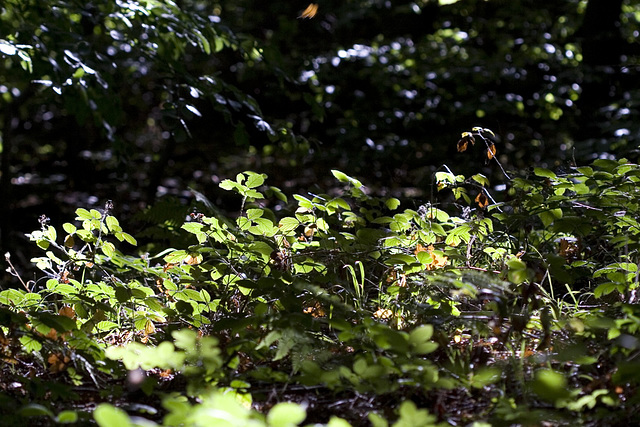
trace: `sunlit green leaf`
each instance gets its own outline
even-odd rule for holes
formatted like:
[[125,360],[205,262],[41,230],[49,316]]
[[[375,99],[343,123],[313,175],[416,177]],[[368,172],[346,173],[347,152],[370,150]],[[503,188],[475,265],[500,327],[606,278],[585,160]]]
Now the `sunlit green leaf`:
[[100,427],[111,427],[115,426],[122,427],[128,427],[133,426],[125,411],[107,403],[102,403],[98,405],[93,414],[93,418]]
[[282,402],[274,406],[267,415],[267,421],[269,425],[274,427],[287,426],[296,426],[306,419],[306,413],[305,409],[296,403],[288,402]]

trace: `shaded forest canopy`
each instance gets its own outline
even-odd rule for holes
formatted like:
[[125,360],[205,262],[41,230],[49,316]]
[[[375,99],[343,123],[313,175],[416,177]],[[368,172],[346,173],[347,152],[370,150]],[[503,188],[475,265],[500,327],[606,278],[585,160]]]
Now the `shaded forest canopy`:
[[267,173],[276,183],[294,189],[321,183],[331,168],[352,169],[350,173],[370,179],[377,191],[401,196],[426,195],[433,171],[445,162],[463,163],[461,172],[475,170],[476,164],[457,155],[451,143],[462,130],[477,125],[494,129],[500,140],[500,159],[508,169],[524,169],[533,165],[556,167],[609,154],[634,152],[637,135],[637,13],[634,2],[607,1],[515,2],[487,1],[436,2],[328,1],[321,2],[315,19],[294,19],[306,5],[286,2],[177,2],[154,8],[148,2],[41,2],[9,1],[2,9],[3,39],[2,188],[6,208],[2,216],[3,245],[26,228],[23,219],[72,211],[79,202],[96,206],[112,198],[123,212],[139,211],[163,193],[182,194],[189,185],[215,199],[215,182],[251,167]]
[[[504,1],[500,0],[321,0],[310,9],[306,1],[198,0],[5,0],[0,7],[0,250],[7,255],[0,292],[0,352],[18,377],[30,356],[46,371],[38,381],[75,387],[121,381],[137,369],[129,352],[172,346],[172,355],[162,367],[149,361],[143,371],[157,382],[143,387],[151,406],[160,407],[160,393],[175,387],[217,409],[225,406],[209,387],[227,387],[236,391],[242,416],[268,423],[245,406],[266,414],[273,406],[270,383],[293,385],[276,400],[309,403],[305,416],[296,405],[279,409],[291,423],[323,421],[324,391],[332,396],[337,416],[345,417],[343,401],[358,402],[352,422],[380,422],[417,418],[426,423],[488,421],[509,424],[508,406],[516,420],[527,409],[561,424],[578,413],[584,423],[615,419],[614,408],[628,417],[636,408],[634,366],[615,357],[636,355],[637,217],[636,193],[640,130],[640,2],[633,0]],[[107,406],[95,415],[64,403],[37,414],[55,420],[63,407],[99,422],[123,415]],[[169,399],[161,411],[167,425],[189,412]],[[523,362],[525,354],[555,347],[562,354]],[[0,407],[23,403],[39,393],[14,392]],[[567,371],[572,361],[592,380],[586,385]],[[592,349],[585,340],[605,335],[611,346]],[[446,399],[457,401],[457,416],[443,409]],[[522,387],[531,399],[509,403]],[[586,350],[595,361],[577,360],[576,351]],[[381,412],[390,391],[400,394]],[[494,400],[478,396],[485,386]],[[262,393],[247,393],[252,381]],[[333,309],[346,323],[333,322]],[[465,405],[477,405],[477,419]],[[115,346],[132,342],[141,348]],[[492,328],[478,326],[486,318]]]

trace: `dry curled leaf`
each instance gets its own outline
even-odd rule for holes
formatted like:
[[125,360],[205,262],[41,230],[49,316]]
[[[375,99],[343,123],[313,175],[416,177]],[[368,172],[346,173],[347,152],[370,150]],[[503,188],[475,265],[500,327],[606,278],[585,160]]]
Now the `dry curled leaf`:
[[496,153],[496,149],[495,144],[492,143],[488,145],[487,152],[487,156],[488,160],[490,160],[495,157]]
[[278,250],[274,250],[270,255],[270,262],[276,269],[281,270],[289,270],[291,267],[291,260],[290,255],[288,250],[284,249],[280,249]]
[[318,9],[318,4],[314,3],[310,3],[307,7],[301,14],[298,18],[306,19],[310,19],[314,17],[317,13]]
[[326,313],[320,302],[316,301],[309,306],[307,307],[302,311],[306,314],[311,314],[311,316],[316,318],[321,317],[325,317]]
[[197,265],[201,263],[203,258],[201,254],[194,253],[190,253],[184,260],[186,264],[191,265]]
[[436,252],[433,245],[429,245],[426,250],[429,252],[432,257],[432,262],[426,265],[426,270],[433,270],[437,268],[441,268],[447,265],[448,257],[445,256],[439,251]]
[[145,324],[144,330],[144,334],[146,335],[150,335],[154,333],[155,333],[156,329],[154,324],[151,320],[147,320]]
[[489,199],[488,198],[484,192],[480,192],[475,199],[475,201],[481,209],[483,209],[487,207],[489,203]]
[[57,373],[63,371],[66,367],[70,360],[69,356],[64,356],[58,353],[53,353],[48,357],[47,361],[49,364],[49,371],[53,373]]
[[393,314],[393,313],[390,309],[386,309],[380,308],[373,314],[377,319],[384,320],[388,320],[392,318]]
[[559,255],[569,262],[576,260],[578,258],[580,251],[580,244],[579,240],[575,239],[568,239],[562,238],[559,243]]
[[75,319],[76,315],[75,310],[70,306],[63,306],[59,311],[59,315],[67,317],[71,319]]
[[475,143],[475,139],[472,133],[468,132],[463,132],[460,139],[457,144],[457,150],[458,152],[462,152],[466,150],[468,148],[468,144],[471,143],[472,145]]

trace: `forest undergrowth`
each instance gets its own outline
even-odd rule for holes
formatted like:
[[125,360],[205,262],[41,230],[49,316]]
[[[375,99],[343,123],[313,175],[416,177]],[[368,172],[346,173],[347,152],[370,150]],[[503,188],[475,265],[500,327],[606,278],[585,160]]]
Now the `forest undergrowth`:
[[[179,425],[280,426],[304,424],[396,426],[423,425],[612,425],[638,421],[639,342],[640,310],[637,305],[640,165],[621,159],[599,159],[587,166],[570,166],[561,174],[545,168],[504,172],[504,182],[491,184],[485,175],[462,176],[444,164],[433,176],[432,199],[406,208],[399,199],[372,196],[360,180],[334,169],[341,194],[288,194],[268,184],[267,175],[248,171],[221,182],[220,187],[236,196],[242,207],[239,217],[224,216],[199,192],[189,206],[167,198],[141,214],[150,224],[140,237],[127,233],[114,214],[118,208],[108,201],[102,210],[77,208],[75,219],[56,228],[43,214],[40,228],[27,236],[43,253],[32,261],[36,279],[19,274],[5,255],[15,283],[0,290],[0,355],[3,359],[0,405],[6,423],[17,424]],[[492,131],[475,127],[461,136],[457,151],[480,147],[487,162],[500,169]]]

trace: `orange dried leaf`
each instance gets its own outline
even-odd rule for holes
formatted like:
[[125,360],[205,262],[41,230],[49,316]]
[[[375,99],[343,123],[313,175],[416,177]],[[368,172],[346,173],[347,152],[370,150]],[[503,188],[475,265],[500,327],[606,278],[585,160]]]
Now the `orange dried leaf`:
[[169,369],[161,371],[158,374],[159,377],[165,379],[171,379],[174,377],[172,369]]
[[312,224],[310,225],[305,227],[304,230],[304,236],[309,239],[312,238],[315,233],[317,229],[317,225],[316,224]]
[[58,336],[57,331],[53,328],[52,327],[48,333],[47,333],[46,337],[52,340],[57,340]]
[[314,3],[310,3],[307,7],[301,14],[298,18],[309,19],[313,18],[317,13],[318,9],[318,4]]
[[428,245],[427,250],[432,258],[432,262],[426,265],[426,270],[433,270],[437,268],[441,268],[447,265],[448,257],[442,255],[440,251],[436,252],[433,245]]
[[69,279],[73,277],[68,270],[65,270],[65,271],[61,273],[59,280],[60,283],[64,283],[65,284],[69,283]]
[[393,313],[390,309],[386,309],[380,308],[374,313],[374,317],[375,317],[382,320],[388,320],[393,317]]
[[317,300],[312,306],[307,307],[302,311],[307,314],[311,314],[311,316],[316,318],[320,317],[324,317],[326,314],[323,307],[322,306]]
[[72,306],[65,306],[60,309],[58,314],[62,316],[64,316],[73,319],[76,317],[76,314]]
[[55,373],[63,371],[66,367],[66,365],[70,362],[70,358],[67,356],[62,356],[61,354],[53,353],[47,359],[50,366],[49,367],[50,372]]
[[489,160],[495,157],[496,153],[496,149],[495,144],[489,144],[487,150],[487,157]]
[[489,202],[488,198],[484,192],[480,192],[475,199],[475,201],[481,209],[483,209],[487,207]]
[[185,263],[189,265],[197,265],[201,263],[203,258],[201,254],[193,253],[188,255],[185,259]]

